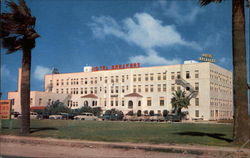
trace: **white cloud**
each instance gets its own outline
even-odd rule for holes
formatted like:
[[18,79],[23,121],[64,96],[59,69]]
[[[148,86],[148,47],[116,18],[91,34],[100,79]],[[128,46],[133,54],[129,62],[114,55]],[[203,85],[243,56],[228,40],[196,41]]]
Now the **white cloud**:
[[197,4],[196,6],[192,5],[192,2],[178,3],[175,1],[168,2],[163,0],[160,0],[155,3],[154,2],[154,6],[160,6],[160,9],[162,9],[164,15],[173,19],[176,23],[181,24],[193,23],[195,21],[199,14],[203,12],[203,10]]
[[149,65],[169,65],[180,64],[181,62],[181,60],[179,59],[175,59],[169,60],[159,56],[157,52],[153,50],[149,50],[147,53],[147,55],[143,55],[133,56],[129,58],[130,62],[132,63],[136,63],[138,62],[142,64]]
[[155,47],[160,47],[178,45],[187,46],[200,51],[201,47],[195,42],[189,42],[184,40],[175,28],[175,25],[162,25],[162,22],[159,20],[146,13],[136,13],[133,18],[128,18],[123,20],[122,25],[119,25],[113,18],[104,16],[98,17],[92,17],[93,21],[90,25],[95,36],[101,38],[105,37],[107,35],[112,35],[116,37],[124,40],[130,43],[135,44],[140,47],[146,49],[151,49]]
[[231,60],[229,58],[223,57],[221,58],[217,61],[221,64],[229,64]]
[[44,79],[44,75],[47,74],[51,73],[51,69],[48,68],[43,66],[37,65],[39,66],[36,66],[34,74],[35,79],[42,81]]
[[7,78],[11,77],[10,72],[10,71],[7,67],[6,65],[1,65],[1,71],[0,69],[1,73],[1,78]]

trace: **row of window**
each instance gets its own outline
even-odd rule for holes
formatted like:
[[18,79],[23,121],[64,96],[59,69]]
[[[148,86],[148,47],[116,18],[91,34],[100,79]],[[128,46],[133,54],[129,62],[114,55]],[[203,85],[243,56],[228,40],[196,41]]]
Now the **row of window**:
[[[83,78],[59,79],[56,80],[56,86],[73,85],[78,85],[97,84],[98,82],[98,77],[92,77],[88,78]],[[129,75],[122,75],[121,77],[119,76],[110,76],[110,81],[109,83],[115,83],[124,82],[129,79]],[[155,75],[154,73],[147,73],[149,74],[144,74],[144,81],[154,81]],[[164,73],[157,73],[156,79],[159,81],[160,80],[167,80],[167,72],[162,72]],[[172,80],[177,79],[181,79],[181,72],[171,72],[171,78]],[[139,82],[143,80],[142,74],[134,74],[133,77],[133,81],[135,82]],[[103,77],[99,77],[99,80],[100,82],[104,81],[104,83],[108,83],[108,78],[107,76]],[[191,78],[190,71],[186,71],[185,77],[186,79],[190,79]],[[199,78],[199,71],[197,70],[195,70],[195,77],[193,78]],[[52,80],[50,80],[50,84],[53,85]]]
[[219,119],[224,118],[231,118],[232,116],[232,111],[224,110],[211,110],[210,113],[210,117],[215,118],[216,119],[217,118],[221,118]]
[[216,92],[227,94],[231,95],[232,93],[232,88],[224,86],[211,82],[210,86],[210,90]]
[[210,70],[210,78],[217,81],[224,83],[224,84],[228,84],[232,85],[232,78],[216,71],[212,70]]

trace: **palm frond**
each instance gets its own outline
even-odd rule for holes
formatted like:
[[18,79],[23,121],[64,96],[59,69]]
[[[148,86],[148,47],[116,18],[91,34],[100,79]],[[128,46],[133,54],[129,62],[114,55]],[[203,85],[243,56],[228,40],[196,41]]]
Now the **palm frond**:
[[205,6],[213,2],[218,3],[222,2],[224,0],[199,0],[199,2],[201,6]]

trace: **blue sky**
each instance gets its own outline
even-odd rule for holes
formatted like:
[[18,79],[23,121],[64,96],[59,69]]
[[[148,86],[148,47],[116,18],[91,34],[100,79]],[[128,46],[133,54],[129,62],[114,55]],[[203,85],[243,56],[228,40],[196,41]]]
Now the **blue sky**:
[[[231,0],[227,0],[220,4],[212,4],[202,8],[198,5],[197,0],[169,0],[165,1],[161,0],[86,0],[27,0],[27,4],[31,9],[33,15],[37,18],[36,30],[42,36],[36,40],[36,46],[32,51],[31,90],[43,90],[43,75],[50,72],[53,67],[58,68],[60,72],[80,72],[86,64],[93,66],[124,64],[132,62],[140,62],[142,66],[163,65],[176,64],[181,63],[185,60],[196,60],[203,53],[208,53],[213,54],[219,65],[231,71],[232,67],[231,18]],[[21,64],[22,53],[18,52],[8,55],[4,54],[4,50],[1,50],[1,90],[3,94],[2,98],[7,98],[7,92],[17,90],[17,71]],[[6,10],[3,5],[2,11]]]

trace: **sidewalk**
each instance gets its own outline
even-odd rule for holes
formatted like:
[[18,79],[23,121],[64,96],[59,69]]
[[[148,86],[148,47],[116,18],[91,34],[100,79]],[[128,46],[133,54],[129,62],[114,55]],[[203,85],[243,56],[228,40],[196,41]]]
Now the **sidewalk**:
[[203,146],[184,145],[158,144],[135,143],[117,142],[102,142],[96,141],[74,140],[59,139],[49,138],[43,138],[31,137],[17,136],[1,135],[0,138],[0,142],[14,143],[31,144],[40,144],[56,146],[61,146],[81,148],[99,148],[97,147],[106,148],[114,148],[130,150],[135,149],[143,150],[148,151],[169,152],[170,153],[184,153],[198,155],[205,155],[213,157],[225,157],[231,155],[229,156],[238,157],[246,157],[250,156],[250,149],[241,149],[230,147]]

